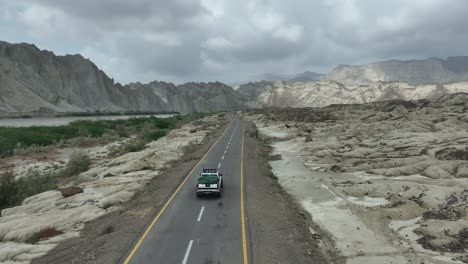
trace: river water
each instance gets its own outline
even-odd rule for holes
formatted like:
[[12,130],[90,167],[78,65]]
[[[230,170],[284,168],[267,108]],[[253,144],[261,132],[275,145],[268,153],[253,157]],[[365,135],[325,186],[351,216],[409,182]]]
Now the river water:
[[146,117],[154,116],[160,118],[166,118],[174,116],[173,114],[163,114],[161,115],[128,115],[106,116],[98,116],[76,117],[48,117],[28,118],[0,119],[0,126],[15,127],[45,126],[57,126],[66,125],[74,121],[81,120],[117,120],[133,118]]

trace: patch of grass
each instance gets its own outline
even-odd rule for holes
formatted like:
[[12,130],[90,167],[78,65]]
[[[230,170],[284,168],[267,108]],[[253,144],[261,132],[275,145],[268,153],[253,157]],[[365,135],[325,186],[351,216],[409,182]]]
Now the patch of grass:
[[26,127],[22,128],[18,127],[0,127],[0,157],[4,157],[13,155],[14,149],[18,146],[27,147],[35,145],[38,146],[43,146],[50,145],[63,138],[66,139],[74,137],[77,131],[75,128],[62,126],[64,127]]
[[36,170],[31,169],[27,172],[25,176],[21,178],[16,180],[12,172],[7,172],[0,175],[0,209],[2,209],[18,205],[26,198],[45,191],[57,189],[57,179],[54,174],[42,173]]

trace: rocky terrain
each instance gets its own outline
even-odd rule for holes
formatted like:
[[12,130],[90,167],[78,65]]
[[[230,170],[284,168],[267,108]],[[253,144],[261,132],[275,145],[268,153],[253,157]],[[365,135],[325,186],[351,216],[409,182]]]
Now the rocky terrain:
[[[43,256],[63,241],[73,237],[78,237],[85,223],[96,219],[106,214],[120,210],[124,203],[132,198],[136,192],[143,189],[146,184],[166,170],[171,163],[181,158],[187,147],[199,144],[210,134],[219,128],[223,122],[223,117],[215,115],[192,122],[178,129],[172,130],[165,136],[155,141],[148,143],[146,149],[136,152],[132,152],[115,157],[111,152],[119,145],[126,143],[121,140],[101,146],[78,148],[83,152],[87,153],[93,161],[91,168],[72,179],[61,181],[60,190],[52,190],[32,196],[24,200],[20,206],[8,208],[1,211],[0,224],[0,263],[28,263],[33,259]],[[21,158],[13,157],[1,161],[0,172],[12,170],[16,178],[28,177],[27,173],[32,169],[42,172],[59,169],[66,164],[70,156],[77,149],[69,148],[51,150],[45,155],[26,155]]]
[[357,105],[334,105],[322,108],[295,108],[251,111],[245,114],[246,118],[257,125],[260,135],[271,142],[273,149],[270,165],[280,184],[309,212],[312,219],[320,228],[312,231],[325,245],[333,244],[342,256],[335,259],[335,263],[467,263],[468,246],[467,242],[468,218],[467,214],[468,166],[468,94],[459,93],[432,100],[406,101],[399,100]]
[[[232,88],[220,83],[189,83],[177,86],[160,82],[154,82],[147,85],[138,84],[124,85],[115,82],[89,60],[84,58],[80,55],[57,56],[50,51],[40,50],[35,45],[25,44],[11,44],[4,42],[0,42],[0,114],[19,112],[55,112],[114,111],[132,110],[141,111],[171,111],[182,112],[205,111],[216,111],[228,108],[237,108],[243,104],[234,93]],[[199,98],[198,102],[192,99]]]
[[335,81],[297,82],[295,83],[282,81],[276,82],[265,82],[250,83],[240,86],[237,91],[245,98],[247,106],[255,108],[270,107],[317,107],[326,106],[332,104],[357,104],[397,99],[404,100],[432,99],[447,94],[463,92],[468,92],[468,82],[464,82],[442,85],[430,84],[432,85],[411,85],[405,82],[376,82],[355,87],[347,86]]
[[347,85],[357,85],[381,81],[402,81],[410,83],[411,85],[432,84],[446,84],[454,82],[462,82],[468,80],[468,56],[456,56],[454,57],[449,57],[445,60],[437,58],[432,58],[424,60],[410,60],[406,61],[392,60],[356,66],[350,65],[341,65],[332,70],[329,74],[326,75],[325,79],[337,81]]

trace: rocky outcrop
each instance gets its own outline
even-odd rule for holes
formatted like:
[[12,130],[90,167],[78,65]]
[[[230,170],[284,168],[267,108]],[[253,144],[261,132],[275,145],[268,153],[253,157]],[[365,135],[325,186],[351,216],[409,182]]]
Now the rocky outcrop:
[[3,42],[0,45],[0,109],[9,112],[24,112],[37,111],[42,109],[49,109],[53,111],[75,111],[98,110],[119,111],[130,107],[132,98],[128,98],[125,93],[123,87],[117,85],[101,71],[90,61],[78,55],[55,56],[52,52],[39,50],[36,46],[27,44],[11,44]]
[[70,186],[70,187],[59,188],[59,190],[61,193],[63,197],[68,197],[81,193],[83,193],[83,189],[79,187],[74,186]]
[[136,90],[143,89],[149,89],[155,94],[164,102],[166,111],[187,112],[203,112],[229,110],[242,108],[243,104],[243,98],[235,91],[230,87],[220,82],[206,83],[197,83],[193,82],[180,85],[177,86],[171,83],[154,81],[148,84],[134,83],[127,85],[132,89]]
[[240,86],[237,91],[246,99],[246,105],[256,108],[269,107],[320,107],[335,104],[357,104],[398,99],[399,100],[412,100],[437,98],[448,94],[468,92],[468,82],[464,82],[441,85],[434,84],[428,85],[411,85],[405,82],[374,82],[364,85],[360,85],[356,87],[351,86],[347,86],[335,81],[321,81],[301,83],[301,82],[292,83],[290,82],[280,81],[278,82],[262,82],[245,84]]
[[270,139],[272,151],[269,165],[279,184],[301,205],[311,218],[326,234],[318,238],[323,241],[332,240],[334,248],[343,259],[343,263],[449,263],[440,259],[466,263],[468,223],[468,181],[468,154],[466,132],[468,128],[467,116],[468,94],[449,94],[434,100],[403,101],[399,100],[353,105],[336,105],[320,108],[259,109],[244,112],[244,118],[256,124],[258,138]]
[[406,61],[392,60],[357,66],[349,65],[340,65],[330,72],[325,78],[329,80],[334,80],[349,85],[355,85],[379,81],[402,81],[407,82],[413,85],[428,84],[446,84],[456,82],[468,81],[468,56],[458,56],[456,57],[450,57],[445,60],[437,58],[432,58],[424,60],[410,60]]

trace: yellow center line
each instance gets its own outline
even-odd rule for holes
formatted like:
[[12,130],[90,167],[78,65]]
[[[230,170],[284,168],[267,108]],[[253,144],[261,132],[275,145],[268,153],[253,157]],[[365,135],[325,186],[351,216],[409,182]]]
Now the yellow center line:
[[226,132],[228,127],[227,126],[223,133],[213,144],[210,148],[194,167],[192,169],[180,185],[171,196],[168,201],[167,201],[159,212],[145,231],[132,250],[125,260],[123,264],[129,264],[131,260],[140,246],[158,220],[177,194],[195,170],[206,157],[208,154],[214,147],[218,142],[224,135]]
[[243,262],[244,264],[248,264],[247,246],[246,237],[245,219],[244,198],[244,172],[243,174],[244,168],[243,162],[244,158],[244,145],[245,127],[245,123],[243,124],[242,135],[242,144],[241,151],[240,172],[240,199],[241,215],[242,237],[243,258]]

